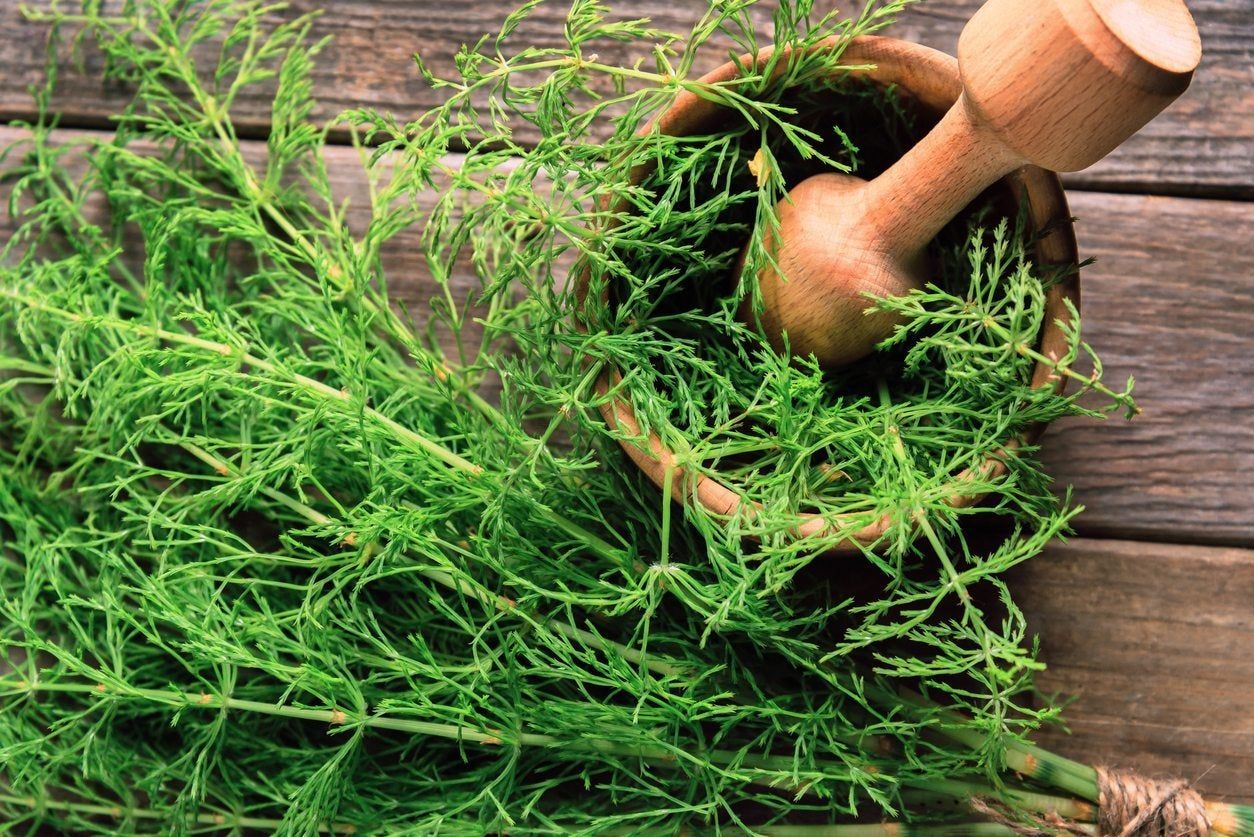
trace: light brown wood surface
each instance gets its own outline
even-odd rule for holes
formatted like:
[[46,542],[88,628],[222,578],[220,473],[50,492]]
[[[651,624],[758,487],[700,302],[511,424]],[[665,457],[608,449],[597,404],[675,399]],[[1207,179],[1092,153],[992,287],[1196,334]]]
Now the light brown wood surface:
[[1200,36],[1183,0],[1053,0],[988,0],[962,29],[957,54],[964,87],[965,120],[985,130],[975,138],[992,154],[999,144],[1019,160],[1060,172],[1080,171],[1096,163],[1162,111],[1186,89],[1201,58]]
[[[1059,421],[1042,439],[1046,463],[1060,485],[1072,483],[1087,510],[1076,523],[1084,538],[1056,546],[1017,573],[1014,588],[1044,640],[1044,688],[1079,696],[1066,712],[1075,735],[1050,734],[1047,744],[1079,758],[1194,779],[1206,793],[1254,802],[1254,550],[1254,371],[1254,210],[1248,202],[1156,196],[1167,194],[1228,198],[1254,195],[1254,93],[1249,22],[1254,16],[1252,0],[1189,0],[1202,34],[1205,57],[1189,92],[1118,151],[1071,184],[1147,194],[1071,191],[1081,255],[1099,259],[1083,276],[1084,333],[1106,360],[1112,380],[1135,374],[1144,414],[1132,422]],[[371,104],[406,114],[434,101],[418,85],[406,59],[414,49],[445,58],[501,17],[509,2],[360,0],[332,3],[319,28],[337,36],[317,71],[323,116],[353,104]],[[44,51],[40,29],[20,22],[13,0],[0,2],[0,111],[7,115],[31,113],[25,88],[41,74]],[[953,52],[962,25],[979,2],[930,0],[912,9],[893,32]],[[68,126],[98,126],[124,99],[92,80],[90,57],[86,74],[67,73],[68,93],[59,99]],[[385,266],[399,295],[420,309],[435,292],[410,235],[399,236]],[[348,196],[362,189],[355,153],[335,147],[328,152],[339,193]],[[554,4],[525,29],[527,39],[549,44],[559,37],[561,4]],[[652,14],[663,23],[695,14],[695,6],[646,0],[632,4],[632,14]],[[258,98],[241,103],[244,124],[259,127],[265,103]],[[0,129],[0,146],[15,136],[11,129]],[[466,272],[456,278],[461,288],[473,280]],[[0,240],[12,229],[0,219]],[[1232,548],[1175,544],[1234,544]]]
[[[1166,194],[1254,197],[1254,68],[1251,52],[1250,22],[1254,19],[1254,0],[1186,0],[1200,33],[1203,56],[1188,92],[1106,158],[1085,171],[1064,177],[1065,184],[1081,188]],[[893,36],[916,41],[955,55],[962,27],[980,6],[983,0],[926,0],[908,9],[890,31]]]
[[1102,422],[1068,419],[1049,427],[1041,441],[1045,463],[1060,485],[1073,484],[1077,501],[1087,506],[1077,525],[1085,533],[1176,542],[1254,544],[1254,324],[1254,252],[1247,244],[1254,225],[1254,204],[1249,203],[1071,191],[1068,195],[1082,257],[1096,258],[1096,263],[1082,271],[1081,289],[1084,336],[1100,353],[1112,382],[1135,376],[1137,400],[1144,412],[1131,422],[1115,417]]
[[1040,737],[1046,748],[1095,764],[1190,780],[1202,791],[1235,802],[1254,803],[1254,582],[1254,550],[1077,539],[1050,547],[1043,556],[1022,566],[1011,579],[1032,628],[1042,636],[1042,654],[1050,668],[1037,679],[1040,689],[1077,698],[1064,712],[1072,734],[1056,729]]

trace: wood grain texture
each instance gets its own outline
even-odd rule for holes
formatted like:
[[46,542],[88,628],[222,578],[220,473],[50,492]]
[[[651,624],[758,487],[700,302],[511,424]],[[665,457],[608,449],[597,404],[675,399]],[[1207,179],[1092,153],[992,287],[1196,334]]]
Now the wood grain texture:
[[1037,680],[1041,689],[1077,698],[1063,713],[1072,733],[1054,729],[1039,739],[1046,748],[1088,763],[1135,770],[1150,776],[1187,779],[1205,794],[1247,804],[1254,802],[1254,556],[1251,550],[1078,539],[1048,548],[1044,555],[1016,570],[1010,582],[1034,629],[1042,638],[1042,656],[1050,668]]
[[[1059,486],[1075,485],[1075,500],[1087,507],[1075,525],[1082,534],[1163,541],[1254,545],[1254,408],[1254,254],[1244,243],[1254,225],[1254,203],[1075,192],[1070,195],[1082,257],[1097,257],[1097,263],[1083,271],[1082,287],[1084,335],[1103,356],[1112,383],[1134,374],[1143,414],[1132,421],[1076,419],[1060,421],[1047,430],[1041,442],[1047,468]],[[438,292],[420,255],[417,233],[400,233],[385,253],[385,268],[394,296],[422,322],[429,300]],[[367,200],[359,159],[351,148],[332,146],[326,152],[335,192],[349,201],[349,223],[362,224]],[[453,280],[464,297],[476,281],[468,264]],[[245,142],[246,154],[259,161],[265,150],[260,142]],[[0,147],[21,135],[18,130],[0,127]],[[8,215],[0,217],[0,239],[7,238],[12,228]],[[90,132],[65,132],[65,136],[92,136]]]
[[1082,257],[1095,257],[1098,262],[1082,272],[1081,288],[1084,336],[1102,356],[1111,383],[1134,375],[1142,414],[1132,421],[1064,420],[1049,428],[1041,442],[1047,467],[1061,485],[1074,484],[1076,500],[1087,507],[1077,526],[1086,533],[1182,542],[1254,544],[1254,420],[1254,255],[1247,244],[1254,225],[1254,205],[1235,202],[1074,192],[1069,195]]
[[[1105,161],[1070,181],[1088,188],[1237,197],[1254,195],[1254,62],[1248,23],[1254,13],[1254,0],[1190,0],[1201,34],[1205,57],[1190,90],[1180,100]],[[315,31],[335,37],[316,65],[315,90],[320,103],[316,116],[327,118],[347,107],[373,106],[407,118],[438,102],[437,96],[421,82],[410,58],[417,51],[439,72],[450,73],[457,48],[496,28],[515,0],[336,0],[293,0],[292,12],[325,9]],[[24,21],[17,0],[0,0],[0,111],[0,117],[29,117],[34,103],[27,89],[42,82],[48,26]],[[126,100],[125,92],[100,82],[101,58],[87,50],[81,70],[68,60],[61,61],[60,90],[54,104],[71,126],[98,126]],[[931,0],[909,9],[889,34],[927,44],[953,54],[961,27],[979,5],[978,0]],[[517,43],[552,47],[561,41],[566,3],[549,2],[539,6],[516,34]],[[650,17],[662,28],[687,28],[706,4],[635,0],[619,9],[625,15]],[[264,128],[269,99],[262,93],[240,99],[234,114],[244,134],[260,135]],[[597,50],[603,59],[617,61],[644,56],[640,44],[609,44]],[[706,71],[726,59],[725,47],[707,49],[698,69]],[[770,2],[753,12],[762,32],[770,32]],[[117,6],[120,0],[105,0],[105,9]]]

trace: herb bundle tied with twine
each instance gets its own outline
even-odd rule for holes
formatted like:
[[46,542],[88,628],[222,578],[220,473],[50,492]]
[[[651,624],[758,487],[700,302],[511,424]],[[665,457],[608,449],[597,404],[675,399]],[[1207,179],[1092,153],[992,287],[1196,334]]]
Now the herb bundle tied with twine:
[[[1031,424],[1090,411],[1075,400],[1092,389],[1126,411],[1132,401],[1072,367],[1087,352],[1074,319],[1058,374],[1081,384],[1069,396],[1027,385],[1035,358],[1013,350],[1039,333],[1046,283],[1016,225],[987,215],[954,226],[936,254],[944,269],[923,292],[890,301],[904,325],[870,363],[837,375],[775,352],[735,315],[752,286],[728,281],[740,245],[767,259],[761,243],[790,179],[815,166],[874,168],[910,141],[910,116],[890,93],[838,83],[843,43],[888,24],[900,4],[870,5],[854,19],[815,15],[806,0],[781,4],[772,39],[803,47],[782,75],[748,68],[733,84],[696,81],[697,53],[715,43],[752,53],[761,45],[743,0],[714,2],[689,33],[667,33],[584,0],[570,6],[562,47],[525,45],[530,2],[458,57],[455,80],[424,73],[443,103],[409,122],[364,109],[313,122],[314,19],[250,0],[132,0],[112,14],[94,2],[26,11],[54,28],[53,44],[101,51],[110,80],[134,93],[109,134],[70,135],[51,116],[9,129],[2,170],[12,218],[0,265],[0,804],[9,823],[82,832],[674,833],[836,834],[1115,833],[1181,806],[1219,834],[1251,834],[1251,813],[1166,786],[1111,824],[1113,777],[1033,747],[1029,736],[1060,711],[1032,693],[1036,646],[1002,576],[1064,531],[1077,509],[1055,498],[1029,446],[1009,458],[1005,475],[969,486],[990,497],[976,509],[943,502],[948,478]],[[619,392],[629,392],[643,421],[689,458],[752,491],[760,513],[731,521],[671,502],[625,460],[598,407]],[[884,515],[913,522],[839,565],[824,562],[825,544],[787,536],[798,513]],[[678,138],[638,130],[681,90],[716,99],[736,116],[718,135]],[[231,121],[235,100],[256,89],[274,94],[264,156],[253,155]],[[419,244],[436,296],[406,309],[393,254]],[[351,204],[331,172],[332,138],[352,142],[363,186]],[[1003,523],[992,546],[970,535],[963,521],[973,513]],[[587,270],[607,293],[576,303],[571,269]],[[614,64],[595,50],[626,42],[646,60]],[[605,367],[635,370],[610,394],[594,386]],[[630,172],[646,159],[654,174],[637,184]],[[843,102],[818,121],[814,100]]]

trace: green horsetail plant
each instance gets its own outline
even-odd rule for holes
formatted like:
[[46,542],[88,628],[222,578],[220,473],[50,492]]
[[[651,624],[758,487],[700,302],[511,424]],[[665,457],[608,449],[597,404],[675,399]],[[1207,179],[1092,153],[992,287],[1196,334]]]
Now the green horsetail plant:
[[[1026,384],[1045,283],[1011,224],[954,228],[935,285],[898,301],[906,326],[867,369],[835,377],[773,352],[733,314],[750,287],[724,282],[740,243],[760,240],[791,174],[813,165],[854,168],[884,162],[910,137],[909,114],[889,95],[840,81],[842,45],[889,22],[900,4],[869,5],[856,19],[814,16],[808,2],[784,3],[774,17],[775,42],[814,46],[776,76],[747,69],[734,84],[696,81],[698,50],[760,45],[747,0],[714,3],[689,33],[666,33],[581,0],[571,7],[561,48],[513,45],[533,2],[457,59],[460,79],[429,77],[444,103],[407,124],[364,110],[315,125],[310,74],[322,42],[311,39],[313,19],[247,0],[135,0],[111,14],[93,2],[28,11],[69,41],[104,53],[109,78],[134,92],[109,134],[70,135],[50,117],[8,128],[3,172],[12,220],[0,276],[0,809],[11,822],[93,832],[639,833],[688,827],[731,834],[884,833],[854,816],[921,822],[967,817],[972,798],[1089,823],[1097,790],[1090,770],[1032,748],[1027,737],[1058,710],[1032,705],[1035,646],[1001,576],[1065,530],[1076,509],[1058,503],[1027,448],[1003,477],[971,486],[993,495],[983,513],[1010,521],[1004,544],[979,550],[937,492],[951,474],[1034,422],[1088,410]],[[647,422],[702,465],[755,487],[764,510],[755,520],[720,521],[669,503],[628,464],[599,415],[595,380],[606,366],[635,370],[622,382]],[[803,506],[826,513],[911,509],[922,525],[832,567],[815,545],[781,537]],[[736,117],[719,136],[678,139],[636,131],[681,89],[718,100]],[[391,257],[418,237],[436,294],[430,305],[407,311]],[[231,110],[253,88],[274,93],[264,155],[238,137]],[[332,130],[360,152],[363,201],[350,204],[333,183]],[[575,318],[569,268],[589,267],[612,295]],[[1071,368],[1085,348],[1075,326],[1059,370],[1127,409],[1130,400]],[[593,49],[624,42],[648,60],[611,62]],[[644,158],[657,163],[650,180],[631,185],[629,170]],[[1007,833],[1005,824],[981,823],[953,833]],[[842,101],[819,126],[816,101]]]

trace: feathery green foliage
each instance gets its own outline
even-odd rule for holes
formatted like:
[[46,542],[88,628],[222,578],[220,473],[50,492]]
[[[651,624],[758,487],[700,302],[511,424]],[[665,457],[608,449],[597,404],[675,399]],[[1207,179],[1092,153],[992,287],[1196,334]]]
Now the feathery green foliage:
[[[311,123],[312,19],[271,20],[276,8],[247,0],[134,0],[112,16],[95,4],[33,12],[105,53],[110,76],[135,90],[112,135],[68,143],[41,120],[4,157],[17,225],[0,266],[0,755],[8,816],[107,833],[253,827],[303,834],[323,828],[458,833],[762,828],[778,822],[908,813],[911,794],[999,794],[1007,759],[1055,709],[1032,707],[1034,646],[1000,576],[1064,530],[1074,510],[1057,504],[1028,448],[1009,460],[1009,475],[963,487],[993,497],[981,512],[1011,521],[1004,544],[976,549],[946,497],[952,477],[1033,423],[1084,411],[1074,399],[1027,387],[1046,283],[1007,224],[954,231],[935,285],[891,305],[907,323],[873,363],[839,376],[773,353],[734,314],[752,287],[724,281],[745,239],[757,265],[776,201],[806,167],[882,168],[913,130],[893,98],[840,78],[843,44],[888,22],[899,4],[870,5],[854,20],[814,16],[807,0],[781,4],[772,40],[800,47],[785,62],[716,86],[695,80],[696,53],[717,40],[756,49],[749,0],[719,1],[682,37],[575,0],[560,49],[516,46],[510,36],[536,2],[458,56],[459,80],[429,79],[445,102],[408,125],[363,109],[322,127]],[[635,371],[622,382],[642,417],[697,468],[724,476],[763,505],[752,519],[721,520],[671,504],[624,460],[598,412],[597,376],[608,367]],[[860,559],[822,559],[824,544],[786,536],[801,512],[910,519]],[[416,229],[440,295],[413,319],[390,293],[383,254]],[[736,116],[718,135],[679,139],[637,130],[680,90],[717,100]],[[326,149],[332,126],[359,143],[372,202],[355,217],[332,186]],[[230,119],[240,93],[261,84],[275,91],[265,158],[249,156]],[[577,313],[569,277],[574,264],[610,295]],[[595,55],[608,42],[628,42],[648,60],[619,67]],[[469,266],[481,282],[470,298],[459,281]],[[647,160],[654,174],[633,185],[631,169]],[[747,166],[756,154],[768,164],[760,183]],[[820,124],[812,104],[841,101]]]

